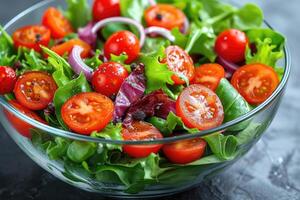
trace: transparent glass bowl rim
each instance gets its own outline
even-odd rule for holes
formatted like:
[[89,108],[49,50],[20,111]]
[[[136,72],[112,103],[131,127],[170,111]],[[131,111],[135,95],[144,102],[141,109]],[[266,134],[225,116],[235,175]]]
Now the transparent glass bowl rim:
[[[3,96],[0,96],[0,104],[7,110],[22,120],[41,130],[54,136],[62,137],[67,138],[75,140],[100,143],[117,144],[123,145],[128,144],[160,144],[173,142],[186,139],[190,139],[198,137],[202,137],[216,132],[224,130],[227,128],[235,125],[252,117],[270,105],[283,91],[288,81],[289,76],[291,68],[290,64],[291,60],[289,50],[285,44],[284,51],[284,59],[285,67],[284,74],[280,83],[278,87],[268,99],[258,106],[249,112],[231,121],[225,123],[215,128],[207,130],[192,134],[184,134],[176,136],[153,140],[134,141],[114,140],[102,138],[96,138],[85,135],[81,135],[73,132],[63,130],[43,124],[25,115],[14,108],[7,102]],[[17,21],[26,15],[42,7],[55,1],[56,0],[47,0],[36,4],[30,7],[19,14],[9,21],[4,27],[5,30],[12,25]],[[272,28],[265,20],[265,23],[268,27],[272,29]]]

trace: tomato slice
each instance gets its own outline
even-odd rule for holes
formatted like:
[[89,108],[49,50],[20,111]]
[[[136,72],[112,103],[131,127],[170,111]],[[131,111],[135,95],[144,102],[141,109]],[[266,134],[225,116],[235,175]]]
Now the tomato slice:
[[[122,133],[123,139],[126,140],[138,140],[136,141],[144,140],[148,140],[164,138],[161,134],[158,129],[157,129],[151,124],[141,121],[137,121],[132,123],[131,127],[127,128],[123,128]],[[123,148],[124,152],[131,156],[132,157],[137,158],[141,158],[149,156],[152,153],[157,153],[160,149],[162,146],[162,144],[151,144],[147,145],[124,145]]]
[[205,86],[214,91],[215,91],[219,84],[220,80],[224,77],[225,77],[225,72],[224,68],[220,65],[215,63],[211,63],[207,64],[204,64],[199,67],[195,68],[195,77],[192,81],[191,83],[194,84],[201,84]]
[[198,84],[193,84],[195,85],[191,85],[184,89],[178,98],[176,104],[176,109],[177,115],[181,117],[186,126],[193,128],[197,128],[200,130],[204,130],[216,127],[222,124],[224,117],[224,112],[222,104],[218,97],[213,91],[206,87],[202,85]]
[[172,79],[175,83],[176,84],[185,84],[186,82],[180,77],[184,77],[190,81],[194,78],[194,67],[193,62],[191,58],[184,50],[177,46],[170,46],[165,49],[166,54],[166,61],[169,69],[175,73],[172,77]]
[[69,34],[73,32],[73,29],[70,23],[63,15],[59,10],[53,7],[49,7],[45,12],[42,18],[42,24],[47,27],[51,30],[51,34],[54,39],[59,39],[64,37]]
[[83,52],[81,53],[81,57],[84,58],[88,57],[90,54],[91,49],[92,49],[90,45],[83,41],[79,39],[72,39],[68,41],[58,45],[53,46],[51,49],[51,50],[55,52],[59,55],[62,56],[66,54],[68,55],[72,50],[75,45],[77,45],[83,48]]
[[113,116],[114,106],[113,102],[107,97],[101,94],[93,92],[88,92],[82,93],[76,95],[72,97],[62,106],[61,111],[63,120],[70,129],[78,133],[86,135],[90,135],[94,131],[99,131],[106,127],[107,124],[111,121]]
[[167,144],[164,145],[162,149],[165,155],[172,163],[181,164],[186,164],[195,161],[199,159],[203,156],[206,147],[206,143],[203,139],[199,138],[194,138],[196,139],[189,139]]
[[232,84],[238,91],[247,101],[249,103],[254,105],[258,105],[267,99],[272,94],[279,84],[279,80],[278,76],[273,68],[262,64],[250,64],[239,68],[233,75],[231,81]]
[[16,48],[21,47],[25,47],[30,49],[34,49],[36,51],[41,51],[40,45],[44,46],[48,46],[49,41],[50,43],[51,34],[50,30],[47,28],[43,26],[37,25],[34,25],[30,26],[26,26],[16,30],[13,34],[12,39],[13,37],[14,44]]
[[179,9],[174,6],[167,4],[159,4],[149,7],[145,12],[145,19],[147,26],[156,26],[165,28],[170,30],[177,27],[181,29],[184,25],[185,18],[186,18],[183,12]]
[[[20,119],[10,112],[6,110],[4,110],[5,113],[9,121],[16,130],[22,135],[26,137],[31,138],[30,129],[34,128],[35,127],[31,125]],[[15,100],[10,100],[9,103],[15,108],[22,113],[28,116],[33,119],[45,124],[47,124],[44,120],[37,115],[37,114],[30,110],[20,104]]]
[[32,71],[33,72],[29,72],[25,73],[19,77],[15,85],[14,89],[14,93],[16,98],[20,104],[31,110],[41,110],[47,107],[50,102],[52,102],[57,86],[55,82],[52,77],[48,74],[44,72]]

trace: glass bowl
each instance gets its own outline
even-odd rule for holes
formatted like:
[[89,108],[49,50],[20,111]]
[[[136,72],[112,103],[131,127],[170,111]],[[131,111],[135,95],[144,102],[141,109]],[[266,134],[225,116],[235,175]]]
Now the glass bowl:
[[[277,111],[288,80],[290,69],[290,60],[287,48],[284,49],[285,56],[282,61],[281,65],[285,67],[285,71],[281,83],[272,95],[263,103],[248,113],[232,121],[226,123],[216,128],[194,134],[186,134],[169,138],[149,141],[124,141],[95,138],[57,129],[36,121],[19,112],[8,104],[4,97],[0,96],[0,120],[7,132],[20,148],[40,166],[61,180],[84,190],[98,193],[105,196],[128,198],[156,197],[170,195],[190,188],[198,184],[205,179],[210,177],[220,172],[229,167],[251,149],[271,123]],[[115,171],[116,174],[109,173],[115,169],[109,164],[104,164],[100,167],[106,170],[104,174],[89,174],[82,167],[78,168],[78,164],[71,163],[63,158],[55,159],[49,157],[46,150],[37,145],[39,137],[31,140],[22,136],[17,132],[22,132],[22,127],[15,127],[7,117],[7,111],[21,120],[31,125],[32,131],[41,134],[50,141],[59,143],[60,139],[66,140],[70,142],[79,141],[86,143],[90,142],[94,144],[98,147],[97,153],[101,154],[100,147],[111,145],[117,145],[132,144],[137,145],[164,144],[176,141],[206,136],[221,131],[226,135],[232,134],[241,137],[236,155],[232,158],[227,160],[213,160],[200,165],[187,165],[165,168],[163,166],[165,161],[160,161],[162,166],[158,174],[155,175],[156,178],[142,182],[134,180],[139,173],[140,168],[134,168],[126,166],[122,166],[123,171]],[[50,6],[65,6],[64,1],[56,0],[43,1],[22,12],[5,25],[5,29],[8,33],[12,33],[16,29],[24,25],[39,23],[44,10]],[[126,176],[122,182],[123,173],[131,173],[131,177]],[[143,177],[152,176],[153,170],[149,174],[143,172]],[[231,131],[242,125],[244,128],[239,131]],[[149,166],[152,164],[147,162],[143,164]],[[62,147],[66,144],[61,143]],[[266,22],[265,25],[270,27]]]

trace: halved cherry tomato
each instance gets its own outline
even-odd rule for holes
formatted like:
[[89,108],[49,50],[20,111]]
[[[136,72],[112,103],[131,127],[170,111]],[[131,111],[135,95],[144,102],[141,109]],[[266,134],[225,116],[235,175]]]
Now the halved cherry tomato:
[[192,59],[191,58],[184,50],[177,46],[170,46],[165,49],[166,54],[166,61],[169,69],[175,73],[172,77],[172,79],[175,83],[176,84],[185,84],[186,82],[180,77],[186,77],[190,82],[194,77],[194,71],[195,71]]
[[83,48],[83,52],[81,53],[81,57],[84,58],[88,57],[90,54],[91,49],[92,49],[90,45],[83,41],[79,39],[72,39],[68,41],[58,45],[56,45],[51,48],[51,50],[57,53],[58,55],[63,56],[65,54],[69,54],[72,50],[75,45],[77,45]]
[[156,26],[165,28],[170,30],[177,27],[182,28],[184,24],[185,18],[186,18],[183,12],[179,9],[174,6],[167,4],[159,4],[149,7],[145,12],[145,19],[147,26]]
[[107,124],[111,121],[113,116],[114,106],[113,102],[107,97],[101,94],[93,92],[88,92],[82,93],[76,95],[72,97],[65,103],[63,105],[61,109],[62,117],[63,120],[70,129],[78,133],[86,135],[90,135],[94,131],[99,131],[106,127]]
[[99,66],[95,72],[94,72],[92,80],[92,84],[95,91],[110,97],[116,94],[119,90],[121,86],[124,81],[128,76],[128,73],[124,66],[119,63],[115,62],[106,62]]
[[[26,137],[31,138],[30,129],[34,128],[33,126],[20,119],[10,112],[6,110],[4,110],[7,117],[9,121],[16,130],[22,135]],[[37,114],[30,110],[20,104],[15,100],[10,100],[9,103],[15,108],[22,113],[28,116],[33,119],[42,123],[47,124],[44,120],[37,115]]]
[[218,126],[222,124],[224,117],[224,112],[222,104],[218,97],[213,91],[206,87],[202,85],[198,84],[193,84],[195,85],[191,85],[184,89],[178,98],[176,104],[176,109],[177,115],[181,117],[186,126],[193,128],[197,128],[200,130],[204,130],[213,128]]
[[0,66],[0,94],[3,95],[12,92],[16,81],[17,79],[15,71],[12,68],[4,66]]
[[196,68],[195,69],[195,78],[190,82],[193,84],[201,84],[205,86],[214,91],[215,91],[219,84],[220,80],[224,77],[225,77],[225,72],[224,68],[220,65],[215,63],[207,63],[209,64],[204,64]]
[[194,138],[196,139],[189,139],[167,144],[164,145],[162,149],[165,155],[172,163],[181,164],[186,164],[195,161],[199,159],[203,156],[206,147],[206,143],[203,139],[199,138]]
[[279,84],[279,80],[278,76],[273,68],[262,64],[250,64],[239,68],[233,75],[231,81],[232,84],[238,91],[250,104],[257,105],[261,103],[267,99],[272,94]]
[[49,29],[44,26],[38,25],[33,25],[31,26],[26,26],[16,30],[13,34],[12,39],[13,37],[14,44],[16,48],[21,47],[25,47],[30,49],[34,49],[35,51],[39,51],[41,50],[40,45],[47,46],[50,41],[51,35],[51,33]]
[[247,37],[245,33],[239,30],[235,29],[228,29],[230,30],[226,30],[218,35],[215,45],[215,50],[218,55],[226,60],[230,62],[237,63],[244,61],[246,48],[249,42]]
[[104,54],[107,59],[110,59],[111,54],[119,56],[120,55],[124,53],[129,57],[127,59],[124,63],[129,64],[137,58],[140,52],[140,44],[138,38],[132,33],[128,31],[118,31],[110,36],[106,42],[104,46]]
[[119,0],[95,0],[93,4],[93,17],[94,21],[99,21],[103,19],[116,16],[120,16],[121,13],[120,8]]
[[[143,140],[147,140],[158,139],[163,138],[162,134],[161,134],[157,128],[156,128],[151,124],[141,121],[137,121],[132,123],[131,127],[125,128],[123,128],[122,133],[123,139],[126,140],[136,140],[138,141]],[[149,156],[152,153],[157,153],[160,149],[162,146],[162,144],[151,144],[147,145],[124,145],[123,148],[124,152],[131,156],[132,157],[137,158],[141,158]]]
[[51,36],[55,39],[60,39],[73,32],[73,29],[70,23],[63,15],[59,10],[53,7],[49,7],[45,12],[42,18],[42,24],[50,29],[51,33]]
[[14,89],[14,93],[16,98],[20,104],[31,110],[40,110],[46,108],[50,102],[52,102],[57,86],[51,75],[48,74],[43,72],[33,71],[25,73],[19,77],[15,85]]

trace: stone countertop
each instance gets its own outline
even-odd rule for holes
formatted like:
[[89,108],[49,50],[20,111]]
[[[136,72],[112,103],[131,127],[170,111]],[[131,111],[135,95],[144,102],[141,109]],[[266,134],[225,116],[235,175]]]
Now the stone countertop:
[[[300,85],[300,67],[298,67],[300,60],[300,47],[298,37],[300,34],[299,23],[300,25],[300,2],[297,0],[291,0],[284,2],[280,0],[265,1],[254,0],[250,1],[257,3],[263,8],[266,20],[278,30],[287,36],[288,40],[288,44],[292,53],[292,69],[291,78],[283,101],[277,115],[272,124],[258,144],[242,159],[225,172],[208,181],[204,182],[196,188],[178,195],[165,198],[163,199],[209,199],[213,200],[226,199],[260,199],[269,200],[273,199],[288,200],[293,200],[300,199],[300,128],[299,123],[300,103],[300,93],[298,89]],[[72,187],[62,182],[43,170],[32,161],[21,151],[0,126],[0,200],[27,200],[31,199],[40,200],[64,200],[68,199],[77,200],[105,199],[97,195],[85,192]],[[0,24],[4,24],[11,18],[24,9],[39,1],[37,0],[0,0]],[[242,0],[242,2],[249,2],[250,0]]]

